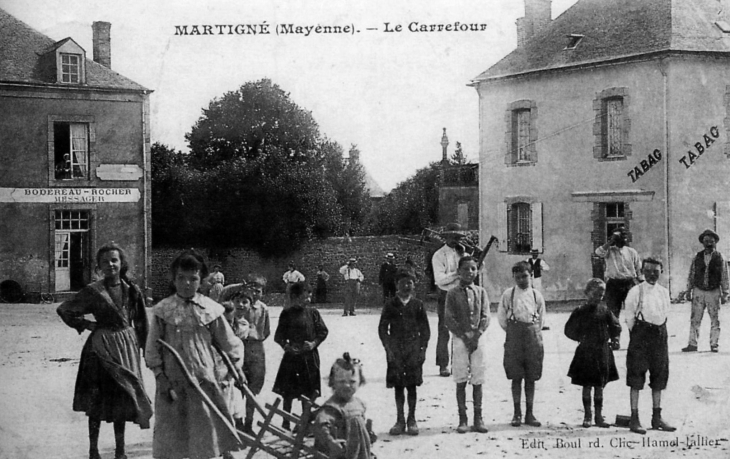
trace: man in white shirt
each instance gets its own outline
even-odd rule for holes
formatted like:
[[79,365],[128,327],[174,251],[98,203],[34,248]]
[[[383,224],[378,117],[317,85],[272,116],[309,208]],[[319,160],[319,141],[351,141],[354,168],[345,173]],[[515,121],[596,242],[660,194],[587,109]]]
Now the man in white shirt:
[[446,292],[459,284],[458,265],[459,260],[463,255],[463,247],[459,246],[459,241],[467,235],[458,223],[449,223],[441,234],[446,244],[433,254],[432,261],[434,280],[439,290],[438,305],[437,311],[438,315],[438,335],[436,349],[436,364],[440,369],[440,376],[451,376],[448,369],[449,361],[449,342],[450,336],[444,320]]
[[355,316],[355,308],[359,294],[360,285],[364,280],[364,276],[360,270],[356,266],[357,260],[354,258],[350,258],[347,264],[341,267],[338,271],[343,275],[345,282],[345,299],[343,316]]
[[[606,266],[605,271],[606,288],[605,299],[607,307],[619,319],[622,306],[629,290],[640,282],[641,259],[636,250],[628,246],[628,242],[626,228],[622,226],[612,234],[606,243],[595,250],[595,254],[605,259]],[[612,340],[612,348],[616,350],[620,349],[620,335]]]
[[627,326],[630,332],[630,339],[627,355],[627,384],[630,388],[631,419],[629,426],[631,431],[644,435],[647,431],[642,428],[638,413],[639,391],[643,389],[647,371],[649,372],[653,406],[652,429],[672,432],[677,429],[664,422],[661,416],[661,393],[667,386],[669,372],[668,337],[666,323],[671,302],[668,290],[657,283],[663,267],[661,260],[646,257],[642,263],[642,273],[646,281],[630,289],[625,301],[625,312]]
[[288,270],[284,274],[282,278],[286,285],[286,292],[285,305],[286,307],[290,306],[290,290],[292,286],[297,283],[306,281],[304,275],[299,272],[296,268],[294,262],[290,262],[288,266]]

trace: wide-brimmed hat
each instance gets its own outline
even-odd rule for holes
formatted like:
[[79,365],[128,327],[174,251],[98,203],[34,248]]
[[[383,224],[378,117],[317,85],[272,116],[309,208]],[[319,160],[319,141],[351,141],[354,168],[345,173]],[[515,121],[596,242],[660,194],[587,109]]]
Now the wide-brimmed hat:
[[357,261],[357,259],[353,257],[349,259],[348,262],[349,263],[356,263]]
[[704,236],[708,235],[713,237],[717,243],[718,242],[719,242],[720,237],[717,233],[709,229],[705,229],[699,236],[699,240],[701,244],[703,241]]
[[386,258],[394,258],[394,254],[392,253],[387,253],[386,256]]
[[444,236],[460,236],[462,237],[466,236],[466,232],[464,231],[459,223],[448,223],[442,233],[440,233]]
[[533,249],[532,248],[531,253],[536,254],[540,253],[539,252],[539,249]]

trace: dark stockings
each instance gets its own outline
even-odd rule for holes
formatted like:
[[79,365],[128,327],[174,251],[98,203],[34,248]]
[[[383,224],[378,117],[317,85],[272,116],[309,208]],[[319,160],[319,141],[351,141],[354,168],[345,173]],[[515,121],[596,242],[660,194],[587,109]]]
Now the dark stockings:
[[395,389],[395,397],[397,413],[397,422],[404,423],[405,421],[404,407],[405,403],[405,390],[404,386],[397,386],[393,389]]
[[[101,421],[95,418],[89,417],[88,421],[89,439],[89,456],[91,459],[95,459],[99,457],[98,442],[100,431]],[[125,451],[125,421],[114,421],[114,432],[116,448],[115,451],[115,457],[118,458],[124,457]]]
[[408,419],[415,419],[415,414],[417,398],[417,390],[415,385],[406,387],[408,392],[407,397],[408,406],[409,410]]

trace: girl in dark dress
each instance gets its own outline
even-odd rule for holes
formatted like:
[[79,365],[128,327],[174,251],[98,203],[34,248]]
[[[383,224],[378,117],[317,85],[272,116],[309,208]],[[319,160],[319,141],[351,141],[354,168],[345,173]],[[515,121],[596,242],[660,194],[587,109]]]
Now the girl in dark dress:
[[[311,293],[303,282],[292,284],[290,290],[290,307],[282,311],[274,337],[274,341],[282,347],[285,353],[283,357],[274,383],[273,392],[280,395],[283,399],[283,410],[290,412],[292,405],[293,399],[304,396],[313,401],[321,394],[320,358],[317,348],[327,338],[328,330],[319,312],[309,305]],[[285,420],[283,424],[284,428],[289,429],[289,422]]]
[[[85,287],[72,300],[64,302],[58,307],[57,312],[66,324],[80,333],[89,329],[91,333],[82,350],[74,395],[73,410],[87,413],[90,445],[89,459],[99,459],[98,442],[101,421],[113,422],[116,444],[115,459],[126,459],[124,441],[125,423],[129,421],[137,424],[143,429],[149,428],[152,414],[151,402],[144,388],[140,368],[140,350],[145,343],[148,330],[144,297],[139,288],[126,277],[128,266],[124,251],[117,244],[111,243],[99,248],[96,259],[98,268],[105,277]],[[95,321],[83,319],[86,314],[94,315]]]
[[[378,330],[380,339],[386,351],[387,363],[386,386],[395,389],[395,396],[397,412],[397,422],[390,430],[390,435],[399,435],[403,433],[416,436],[419,432],[415,417],[417,396],[416,387],[423,383],[422,368],[430,335],[430,329],[423,303],[414,297],[415,275],[411,270],[399,269],[396,274],[397,294],[386,303],[381,314]],[[408,391],[408,403],[409,411],[407,423],[404,415],[405,393],[406,387]]]
[[571,315],[565,326],[565,336],[580,343],[576,349],[568,374],[572,379],[572,384],[583,386],[582,399],[585,411],[583,427],[591,427],[591,390],[594,389],[595,424],[600,427],[610,427],[602,416],[603,398],[603,389],[607,383],[618,379],[618,374],[612,350],[609,344],[612,339],[620,334],[621,327],[617,318],[600,302],[605,292],[605,284],[602,280],[594,278],[589,280],[585,289],[588,303],[575,309]]

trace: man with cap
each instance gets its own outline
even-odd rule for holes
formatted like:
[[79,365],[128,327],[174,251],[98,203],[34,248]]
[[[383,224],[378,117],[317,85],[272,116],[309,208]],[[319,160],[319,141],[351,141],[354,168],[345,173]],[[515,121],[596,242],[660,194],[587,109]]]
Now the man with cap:
[[550,269],[549,265],[543,259],[539,257],[539,249],[532,249],[531,251],[532,257],[525,260],[531,266],[533,275],[532,282],[532,287],[542,293],[542,287],[541,276],[543,271],[549,271]]
[[287,308],[291,305],[290,298],[290,291],[293,285],[305,281],[304,275],[296,269],[294,262],[293,261],[289,263],[288,268],[282,277],[282,279],[286,286],[285,308]]
[[[605,300],[608,308],[618,319],[623,304],[630,289],[640,283],[642,261],[637,251],[628,246],[626,227],[621,226],[610,236],[606,243],[595,250],[596,255],[605,259],[606,266],[605,271],[606,285]],[[612,350],[620,350],[620,335],[612,340]]]
[[[549,271],[550,269],[549,265],[543,259],[539,257],[539,249],[532,249],[531,251],[532,257],[525,260],[532,268],[532,288],[542,293],[543,292],[541,275],[543,271]],[[548,331],[550,327],[544,321],[542,329]]]
[[445,241],[445,245],[434,253],[432,259],[432,266],[435,283],[439,290],[437,313],[438,313],[438,334],[436,350],[436,364],[440,369],[440,376],[451,376],[448,369],[449,361],[449,332],[444,320],[446,293],[452,288],[459,285],[458,264],[459,260],[463,255],[463,248],[459,243],[466,235],[458,223],[449,223],[441,234]]
[[355,316],[355,308],[360,289],[360,284],[364,281],[364,277],[361,271],[356,266],[357,260],[354,258],[350,258],[348,262],[339,269],[339,272],[343,275],[345,282],[345,299],[343,316]]
[[393,253],[386,253],[386,261],[381,265],[379,275],[379,283],[382,286],[384,303],[395,296],[396,290],[396,283],[395,279],[397,270],[395,263],[395,257]]
[[697,351],[697,343],[699,336],[699,331],[705,308],[706,308],[711,319],[710,348],[712,352],[718,352],[718,344],[720,332],[719,310],[721,304],[727,301],[729,289],[728,272],[728,267],[724,256],[716,250],[716,245],[719,240],[719,235],[710,229],[706,229],[698,238],[705,249],[697,253],[692,262],[688,278],[687,291],[691,293],[692,303],[690,329],[688,346],[682,349],[683,352],[692,352]]

